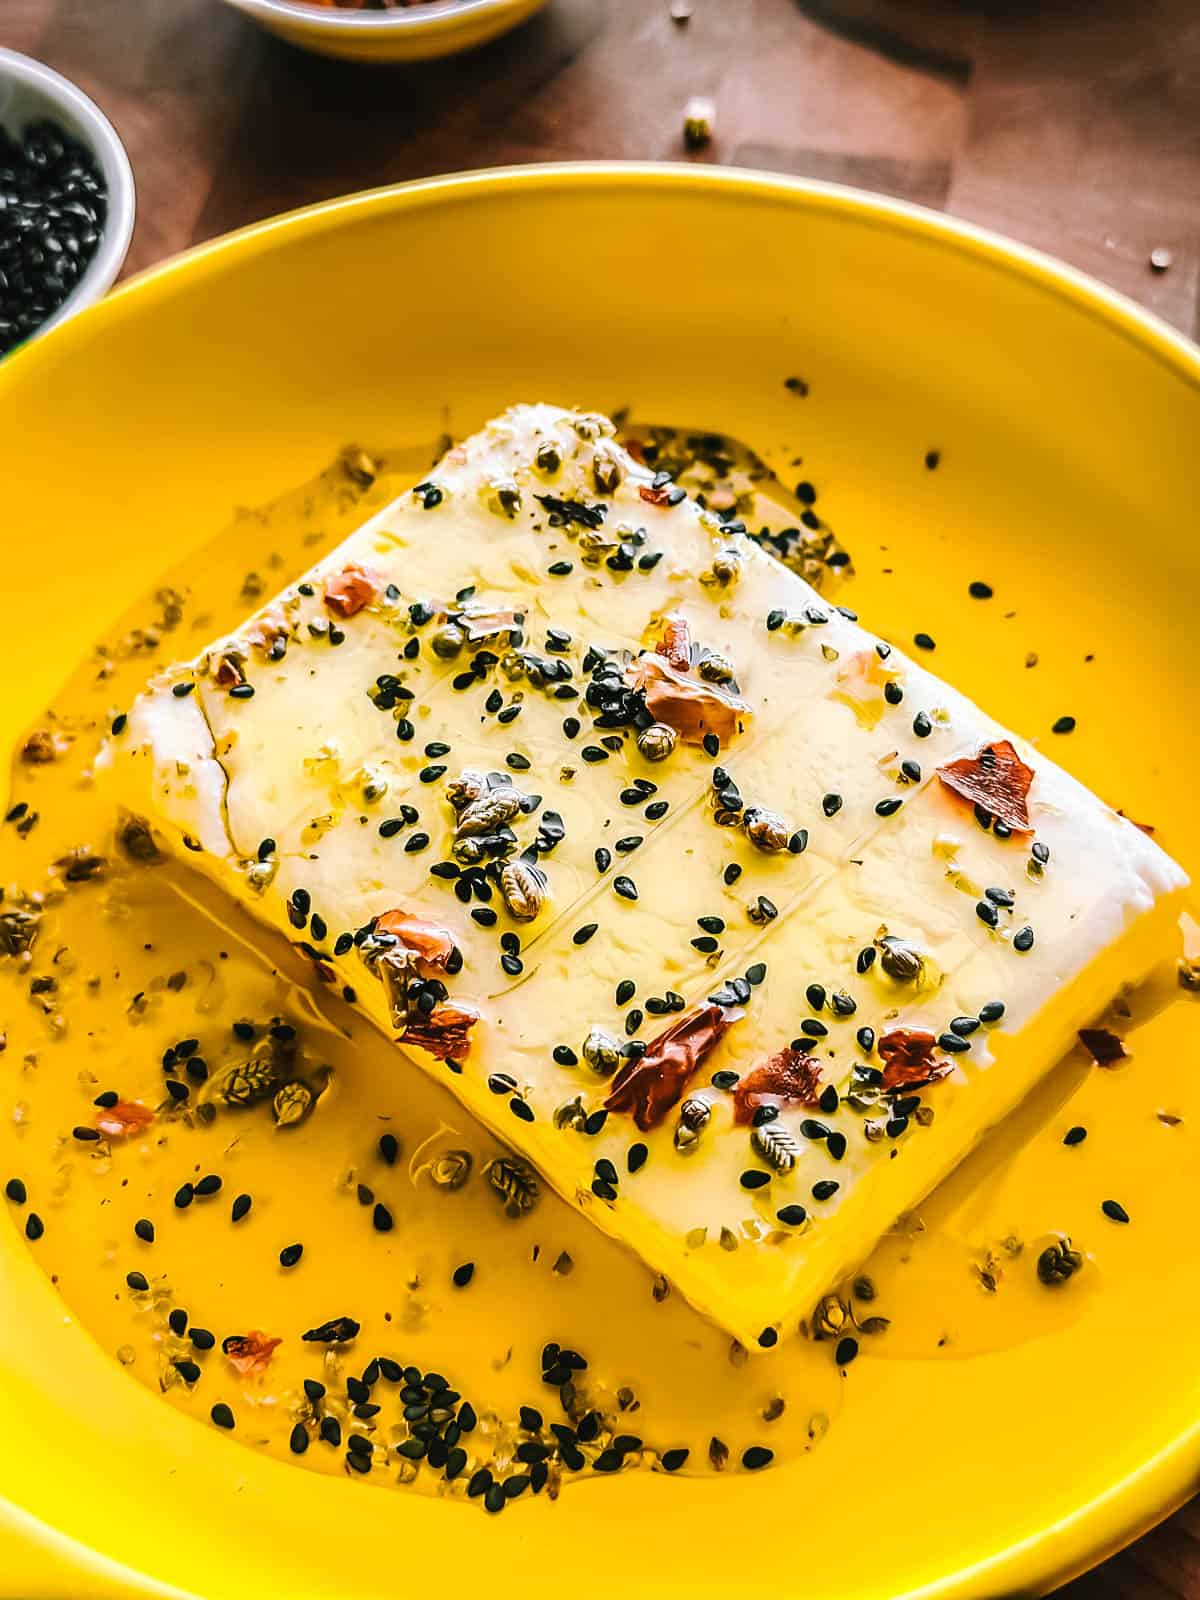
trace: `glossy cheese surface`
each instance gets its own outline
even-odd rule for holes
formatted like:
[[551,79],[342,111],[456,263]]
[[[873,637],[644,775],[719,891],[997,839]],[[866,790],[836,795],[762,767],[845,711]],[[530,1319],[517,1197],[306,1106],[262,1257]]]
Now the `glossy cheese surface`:
[[[121,809],[148,821],[158,841],[312,956],[315,981],[345,990],[410,1059],[438,1075],[539,1174],[749,1346],[773,1344],[1026,1093],[1123,984],[1136,980],[1161,955],[1186,880],[1159,847],[1039,753],[1029,751],[1028,830],[996,831],[936,771],[1010,737],[966,700],[618,448],[604,419],[535,406],[517,408],[459,448],[239,631],[152,684],[107,752],[108,778]],[[448,968],[415,963],[416,987],[479,1016],[444,1062],[420,1046],[421,1016],[399,1017],[387,971],[387,913],[447,931],[456,951]],[[649,761],[638,748],[638,682],[663,678],[662,640],[684,622],[693,646],[673,670],[720,736]],[[639,1070],[634,1051],[698,1009],[725,1028],[700,1061],[684,1061],[651,1116],[632,1116],[613,1087]],[[807,1090],[755,1129],[744,1094],[748,1076],[793,1045]],[[464,788],[502,799],[496,857],[464,862]],[[925,1081],[893,1085],[878,1042],[905,1029],[934,1035]],[[511,915],[500,880],[504,859],[530,870],[544,902],[532,920]],[[594,705],[619,681],[631,694],[596,726]],[[663,716],[695,731],[676,694]],[[776,838],[745,824],[769,812]],[[736,789],[740,813],[712,803]]]

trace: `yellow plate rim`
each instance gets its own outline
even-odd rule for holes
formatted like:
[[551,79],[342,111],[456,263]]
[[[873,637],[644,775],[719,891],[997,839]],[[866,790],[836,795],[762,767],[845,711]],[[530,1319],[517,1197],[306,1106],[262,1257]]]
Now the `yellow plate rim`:
[[[499,191],[540,192],[576,187],[672,188],[799,205],[882,230],[918,236],[931,246],[948,248],[998,272],[1015,274],[1146,351],[1190,388],[1200,391],[1200,346],[1122,294],[1042,252],[971,223],[911,203],[836,184],[746,169],[645,162],[562,162],[477,170],[363,191],[278,215],[203,243],[137,275],[44,340],[31,341],[0,363],[0,404],[17,373],[49,347],[65,357],[105,321],[117,326],[145,300],[165,301],[182,278],[219,274],[248,256],[292,242],[296,235],[322,235],[358,213],[414,210],[464,202]],[[1200,1487],[1200,1422],[1198,1418],[1135,1469],[1055,1524],[983,1560],[899,1596],[895,1600],[960,1600],[983,1592],[1044,1594],[1120,1549],[1187,1501]],[[0,1527],[40,1547],[59,1569],[66,1558],[101,1580],[129,1583],[132,1592],[186,1600],[200,1597],[120,1565],[0,1497]]]

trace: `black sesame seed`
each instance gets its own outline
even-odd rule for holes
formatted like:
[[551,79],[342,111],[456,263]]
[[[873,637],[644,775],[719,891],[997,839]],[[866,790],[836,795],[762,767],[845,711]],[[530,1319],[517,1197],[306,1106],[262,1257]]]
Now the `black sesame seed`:
[[819,1201],[823,1201],[831,1197],[840,1187],[839,1182],[834,1180],[820,1180],[812,1185],[811,1192],[813,1198]]
[[597,871],[601,873],[606,872],[611,864],[612,857],[611,852],[604,847],[598,847],[594,853],[594,860]]
[[179,1209],[184,1209],[191,1205],[195,1192],[193,1185],[185,1182],[176,1192],[174,1199],[174,1206]]
[[989,901],[984,900],[978,902],[975,908],[978,918],[991,928],[997,928],[999,920],[997,908]]
[[97,1129],[84,1125],[73,1127],[72,1136],[77,1142],[97,1142],[101,1136]]
[[389,1132],[384,1132],[379,1138],[377,1147],[380,1158],[389,1166],[394,1164],[399,1154],[399,1142],[395,1135]]
[[705,753],[714,758],[720,753],[720,742],[717,736],[712,733],[705,733],[702,743]]
[[510,953],[504,953],[500,959],[500,964],[505,973],[511,976],[517,976],[523,972],[524,966],[520,958]]
[[232,1203],[231,1212],[231,1219],[235,1223],[243,1219],[250,1211],[252,1204],[251,1196],[243,1193],[237,1196]]
[[968,587],[968,592],[972,598],[983,600],[992,598],[994,593],[992,586],[985,582],[977,580],[971,582]]
[[523,1100],[515,1096],[509,1101],[509,1109],[518,1119],[527,1122],[534,1122],[535,1114],[532,1108]]
[[839,1340],[835,1352],[835,1360],[838,1366],[843,1367],[847,1366],[858,1356],[859,1348],[857,1340],[850,1335]]
[[770,1174],[759,1170],[747,1170],[742,1173],[739,1180],[741,1187],[747,1190],[754,1190],[762,1187],[770,1182]]
[[296,1243],[283,1248],[278,1255],[281,1266],[288,1268],[295,1266],[299,1261],[303,1253],[303,1244]]
[[982,1023],[990,1023],[998,1021],[1003,1017],[1006,1008],[1002,1001],[990,1001],[981,1006],[979,1012],[979,1018]]
[[827,793],[822,800],[822,808],[826,818],[832,818],[842,809],[843,801],[841,794]]
[[1031,845],[1031,854],[1034,860],[1044,866],[1050,860],[1050,851],[1048,846],[1038,840]]
[[229,694],[230,698],[247,699],[253,697],[255,693],[254,687],[248,683],[240,683],[233,686],[229,689]]
[[[774,1454],[772,1450],[766,1447],[758,1446],[751,1446],[744,1451],[741,1459],[743,1467],[749,1470],[759,1470],[769,1465],[774,1458]],[[759,1344],[763,1342],[760,1336]]]
[[643,1142],[638,1142],[630,1146],[626,1156],[627,1168],[630,1173],[636,1173],[646,1162],[648,1155],[648,1148]]
[[172,689],[172,694],[177,698],[183,698],[192,693],[195,687],[195,682],[182,682],[174,685]]
[[638,897],[638,891],[636,885],[632,879],[624,875],[618,875],[613,881],[613,888],[617,895],[631,901],[636,901]]
[[1013,948],[1019,952],[1024,953],[1032,949],[1035,941],[1033,930],[1031,926],[1026,925],[1015,933],[1012,940]]
[[578,1057],[575,1051],[568,1046],[559,1044],[555,1046],[552,1052],[553,1060],[560,1065],[567,1067],[575,1066],[578,1062]]
[[126,1283],[128,1287],[136,1292],[144,1292],[148,1290],[149,1284],[144,1274],[135,1270],[126,1274]]
[[[778,1342],[778,1332],[775,1328],[769,1327],[762,1330],[758,1336],[757,1342],[760,1347],[766,1349],[773,1348]],[[765,1462],[760,1462],[755,1465],[765,1465]]]
[[383,1233],[390,1232],[393,1227],[393,1216],[387,1207],[381,1203],[377,1203],[373,1208],[372,1220],[375,1230]]
[[840,1161],[845,1154],[847,1146],[846,1135],[838,1130],[830,1131],[826,1143],[826,1149],[831,1158],[836,1161]]
[[1069,1129],[1063,1137],[1063,1145],[1073,1146],[1083,1142],[1087,1136],[1087,1129],[1079,1124]]
[[811,1038],[821,1038],[828,1036],[828,1027],[817,1018],[808,1018],[803,1020],[800,1026],[803,1034]]
[[758,962],[748,967],[745,974],[746,981],[753,986],[758,986],[764,981],[767,973],[766,963]]
[[309,1435],[303,1423],[297,1422],[292,1428],[289,1438],[289,1447],[292,1453],[299,1455],[303,1454],[307,1450],[309,1442]]
[[138,1219],[134,1225],[135,1235],[144,1242],[153,1243],[155,1239],[155,1230],[154,1225],[149,1219]]
[[598,924],[594,923],[590,923],[585,925],[576,931],[573,936],[573,943],[578,946],[586,944],[593,936],[596,932],[598,928]]
[[886,818],[895,815],[901,808],[904,802],[900,798],[890,797],[877,802],[874,809],[878,816]]
[[817,983],[811,983],[806,989],[806,998],[810,1006],[816,1010],[820,1010],[825,1004],[827,993],[824,987]]
[[573,562],[563,560],[554,562],[547,570],[549,574],[555,576],[564,576],[569,574],[573,569]]
[[404,849],[406,853],[418,853],[429,845],[430,837],[427,833],[419,831],[410,836],[405,842]]
[[234,1415],[230,1407],[224,1403],[217,1403],[211,1408],[210,1415],[211,1419],[215,1425],[223,1429],[232,1430],[235,1425]]
[[455,1287],[460,1288],[466,1287],[471,1281],[476,1267],[473,1262],[467,1262],[457,1266],[452,1275],[452,1280]]
[[1077,725],[1075,716],[1065,715],[1058,718],[1052,725],[1051,731],[1055,734],[1063,735],[1071,733]]
[[837,1111],[839,1103],[838,1091],[832,1083],[824,1088],[818,1100],[819,1109],[827,1114],[831,1114]]
[[664,1451],[660,1458],[660,1464],[665,1472],[674,1472],[680,1469],[686,1462],[691,1451],[685,1447],[678,1447]]
[[1115,1222],[1122,1223],[1128,1223],[1130,1219],[1128,1212],[1120,1203],[1114,1200],[1109,1199],[1102,1202],[1101,1208],[1104,1215]]
[[195,1349],[203,1351],[211,1350],[215,1345],[215,1335],[208,1330],[203,1328],[193,1327],[189,1334],[189,1339]]
[[919,632],[914,635],[913,643],[920,649],[927,651],[933,651],[936,647],[935,640],[927,633],[923,632]]
[[913,721],[912,727],[915,736],[922,739],[928,737],[932,731],[932,722],[925,712],[918,712]]
[[27,1189],[25,1183],[20,1179],[15,1177],[8,1180],[5,1187],[6,1197],[15,1204],[24,1205],[27,1200]]
[[220,1191],[223,1181],[218,1175],[210,1174],[198,1180],[194,1187],[195,1195],[202,1197],[208,1197]]
[[734,884],[742,874],[743,869],[738,863],[731,863],[725,867],[723,874],[723,880],[725,884],[730,886]]
[[624,1026],[627,1035],[632,1035],[640,1028],[644,1019],[644,1013],[640,1008],[634,1007],[626,1014]]
[[590,1136],[598,1134],[604,1126],[608,1118],[608,1112],[602,1108],[589,1114],[584,1123],[584,1132]]
[[938,1046],[949,1053],[962,1052],[970,1049],[970,1041],[951,1030],[938,1036]]

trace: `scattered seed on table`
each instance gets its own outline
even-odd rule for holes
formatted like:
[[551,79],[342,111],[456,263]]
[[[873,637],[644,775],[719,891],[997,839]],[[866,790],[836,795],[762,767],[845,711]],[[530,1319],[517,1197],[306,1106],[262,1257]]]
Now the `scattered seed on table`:
[[303,1253],[303,1245],[299,1242],[283,1248],[278,1255],[281,1266],[288,1268],[294,1267],[299,1261]]
[[377,1203],[374,1208],[372,1219],[374,1228],[378,1231],[383,1233],[390,1232],[393,1227],[393,1218],[391,1212],[381,1203]]
[[21,1179],[15,1177],[8,1180],[5,1187],[6,1197],[15,1204],[24,1205],[27,1200],[27,1187]]
[[1070,1128],[1063,1137],[1063,1145],[1073,1146],[1083,1142],[1087,1136],[1087,1129],[1079,1124]]
[[835,1361],[838,1366],[844,1367],[850,1364],[856,1357],[859,1351],[858,1341],[849,1335],[838,1341],[835,1353]]
[[35,1242],[43,1236],[45,1230],[43,1221],[36,1212],[31,1211],[26,1218],[25,1235],[29,1241]]
[[454,1286],[458,1288],[466,1287],[471,1281],[476,1267],[472,1261],[459,1265],[453,1272],[452,1279]]
[[243,1193],[237,1196],[232,1203],[231,1212],[231,1220],[235,1223],[243,1219],[250,1211],[252,1204],[251,1196]]
[[224,1403],[217,1403],[211,1409],[210,1416],[214,1424],[223,1429],[232,1430],[235,1425],[234,1415],[230,1407]]
[[1103,1201],[1101,1207],[1103,1214],[1111,1220],[1120,1223],[1128,1223],[1130,1219],[1129,1214],[1121,1204],[1114,1200],[1108,1199]]
[[759,1446],[751,1446],[745,1450],[742,1456],[742,1466],[748,1470],[758,1470],[769,1465],[774,1458],[774,1453],[770,1448]]

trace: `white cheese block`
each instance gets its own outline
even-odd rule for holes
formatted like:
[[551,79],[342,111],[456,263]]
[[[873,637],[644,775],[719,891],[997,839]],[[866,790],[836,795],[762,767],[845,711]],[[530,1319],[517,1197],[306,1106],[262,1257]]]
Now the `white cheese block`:
[[[445,457],[426,483],[385,509],[244,627],[150,685],[107,752],[108,777],[123,807],[149,820],[162,844],[311,954],[316,981],[341,990],[563,1194],[750,1347],[772,1345],[1019,1101],[1122,984],[1139,979],[1169,944],[1186,878],[1154,843],[1041,754],[1025,752],[1028,794],[998,802],[999,828],[937,775],[954,759],[1004,766],[1009,735],[965,699],[686,498],[615,446],[606,420],[542,405],[518,407]],[[498,883],[503,859],[463,866],[450,785],[469,773],[492,774],[488,798],[541,797],[507,819],[512,860],[537,858],[545,901],[533,921],[511,916]],[[671,677],[658,646],[670,619],[683,619],[694,643],[674,670],[703,726],[721,731],[721,750],[680,738],[666,760],[645,760],[635,738],[647,715],[632,685]],[[727,1025],[707,1053],[675,1055],[663,1080],[650,1084],[657,1035],[697,1009]],[[791,1089],[755,1129],[746,1078],[793,1043]],[[918,1046],[920,1088],[896,1085],[893,1045],[905,1029],[933,1034]],[[435,967],[411,919],[448,931],[455,954]],[[419,1043],[459,1006],[470,1028],[445,1036],[446,1063]],[[596,667],[616,699],[616,714],[593,724]],[[785,845],[773,853],[756,847],[748,818]],[[665,715],[684,727],[677,691]],[[731,800],[718,824],[714,792]]]

